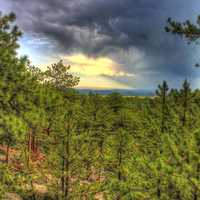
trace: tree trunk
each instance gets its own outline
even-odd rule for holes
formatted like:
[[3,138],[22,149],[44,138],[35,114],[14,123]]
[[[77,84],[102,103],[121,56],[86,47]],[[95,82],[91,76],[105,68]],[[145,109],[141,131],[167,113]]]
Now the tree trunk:
[[179,189],[177,192],[176,199],[177,200],[181,200],[182,199],[180,193]]
[[[118,151],[118,174],[117,172],[118,181],[121,181],[122,177],[121,169],[122,159],[122,153],[121,140],[120,143]],[[116,200],[121,200],[121,194],[119,193],[116,198]]]
[[118,153],[119,157],[119,159],[118,162],[119,160],[118,165],[118,180],[121,181],[121,170],[122,156],[121,147],[120,145]]
[[50,124],[47,129],[47,135],[50,136],[50,130],[51,132],[50,128]]
[[35,135],[33,134],[31,138],[31,148],[32,152],[35,152]]
[[[166,92],[164,88],[164,90],[162,100],[162,115],[161,128],[161,132],[164,133],[165,129],[165,122],[166,106]],[[160,199],[161,197],[161,191],[160,187],[161,183],[161,179],[159,178],[157,182],[157,198]],[[163,151],[162,148],[162,144],[161,147],[160,153],[161,155]]]
[[57,181],[57,185],[56,196],[56,200],[59,200],[59,190],[60,192],[59,183],[59,178]]
[[183,126],[185,126],[186,122],[186,118],[187,104],[187,95],[188,97],[187,92],[185,92],[184,99],[184,105],[183,118]]
[[166,94],[164,90],[162,101],[162,116],[161,129],[162,134],[163,133],[165,128],[165,110],[166,98]]
[[161,197],[161,191],[160,186],[161,182],[160,177],[157,182],[157,198],[160,199]]
[[65,184],[66,184],[65,189],[65,200],[67,200],[69,195],[70,180],[69,179],[69,167],[70,151],[70,119],[68,119],[67,134],[66,149],[66,158],[65,169],[66,173]]
[[6,151],[6,159],[5,160],[8,165],[9,162],[9,152],[10,148],[9,144],[7,144]]
[[[62,197],[62,199],[64,199],[65,187],[65,153],[63,152],[65,152],[63,148],[62,165],[62,169],[60,170],[62,170],[61,183]],[[63,141],[63,146],[64,148],[65,143],[64,145],[64,139]]]
[[102,168],[101,164],[103,163],[103,145],[104,143],[103,138],[102,138],[99,145],[100,161],[100,165],[99,174],[98,180],[100,181],[101,180]]
[[31,148],[31,138],[32,136],[31,129],[28,133],[28,140],[27,153],[28,151],[27,158],[27,165],[29,169],[30,158]]
[[195,188],[195,192],[194,195],[193,200],[198,200],[198,197],[196,189]]

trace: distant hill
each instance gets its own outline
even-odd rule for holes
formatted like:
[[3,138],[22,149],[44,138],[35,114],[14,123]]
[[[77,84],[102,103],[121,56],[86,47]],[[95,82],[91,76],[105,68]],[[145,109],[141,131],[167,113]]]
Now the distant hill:
[[154,96],[155,94],[156,93],[152,90],[144,89],[107,89],[103,90],[87,89],[78,89],[78,91],[82,94],[86,94],[90,93],[90,92],[99,94],[103,95],[107,95],[112,93],[115,92],[119,93],[124,96]]

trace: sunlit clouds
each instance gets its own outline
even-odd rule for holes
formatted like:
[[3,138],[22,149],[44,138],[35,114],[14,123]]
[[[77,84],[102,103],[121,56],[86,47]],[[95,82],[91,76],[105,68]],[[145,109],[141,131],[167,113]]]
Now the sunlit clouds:
[[64,61],[65,61],[71,65],[72,65],[72,69],[71,67],[72,72],[82,74],[80,75],[93,76],[103,75],[110,76],[135,76],[132,74],[130,74],[123,71],[122,70],[119,65],[119,64],[112,60],[112,59],[105,57],[100,57],[96,58],[85,56],[87,55],[79,54],[73,54],[75,55],[66,56],[64,57]]
[[102,76],[82,76],[78,88],[91,89],[91,88],[94,89],[131,89],[131,87],[125,84],[115,81],[110,78]]
[[71,71],[80,77],[80,86],[91,87],[119,88],[156,88],[158,84],[165,80],[169,82],[170,87],[179,87],[181,83],[185,78],[192,79],[192,87],[199,87],[199,70],[194,67],[195,63],[199,62],[199,53],[198,46],[193,45],[189,45],[181,39],[165,32],[164,28],[169,17],[180,21],[188,19],[194,21],[199,13],[200,6],[198,1],[191,2],[187,0],[168,1],[164,0],[157,1],[153,0],[125,0],[121,1],[111,0],[83,0],[63,1],[47,0],[43,1],[37,0],[32,1],[22,0],[0,0],[0,8],[4,13],[15,11],[17,18],[17,23],[23,32],[23,36],[20,42],[20,46],[19,55],[27,55],[30,59],[33,65],[43,68],[61,60],[67,65],[71,65]]
[[123,88],[125,89],[130,88],[128,85],[118,82],[112,79],[112,77],[119,77],[121,76],[134,77],[134,74],[130,74],[123,71],[121,69],[120,65],[110,58],[106,57],[100,57],[96,58],[87,56],[82,54],[73,54],[75,55],[71,55],[65,56],[63,58],[64,62],[70,64],[71,66],[71,72],[80,76],[81,78],[80,84],[79,87],[82,88],[109,89],[116,88],[118,89]]

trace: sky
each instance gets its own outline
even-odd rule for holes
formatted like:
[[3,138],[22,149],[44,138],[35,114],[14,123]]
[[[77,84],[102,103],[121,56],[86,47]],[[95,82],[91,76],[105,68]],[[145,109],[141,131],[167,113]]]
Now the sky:
[[194,67],[195,63],[199,62],[200,58],[199,54],[200,46],[193,44],[188,45],[184,39],[179,37],[165,32],[166,20],[170,17],[176,20],[185,21],[187,18],[196,23],[196,18],[200,13],[200,4],[199,0],[122,0],[18,0],[0,0],[0,10],[4,14],[14,11],[17,16],[17,24],[23,32],[23,36],[20,40],[19,56],[23,55],[27,55],[33,64],[43,69],[52,64],[62,59],[66,65],[71,65],[71,72],[75,75],[80,76],[80,83],[78,87],[82,88],[105,89],[155,89],[163,80],[167,80],[170,87],[179,87],[186,78],[189,80],[193,88],[200,88],[200,69]]

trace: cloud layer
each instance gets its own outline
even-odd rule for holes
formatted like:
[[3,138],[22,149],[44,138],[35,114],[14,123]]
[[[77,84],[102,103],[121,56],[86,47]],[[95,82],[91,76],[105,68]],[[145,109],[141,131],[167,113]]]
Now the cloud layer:
[[[117,63],[122,76],[117,76],[111,73],[103,73],[104,68],[96,70],[102,72],[101,75],[118,82],[134,87],[153,87],[164,79],[169,80],[175,87],[179,81],[187,77],[195,79],[198,75],[193,67],[198,58],[196,58],[197,52],[195,46],[189,46],[179,38],[167,34],[164,30],[166,19],[170,17],[183,20],[187,18],[194,19],[200,6],[196,0],[192,2],[185,0],[161,0],[157,1],[153,0],[77,0],[70,1],[62,0],[36,0],[32,1],[22,0],[7,0],[7,7],[16,12],[18,18],[18,22],[23,31],[34,40],[29,42],[30,47],[34,43],[39,46],[38,49],[45,49],[49,52],[48,56],[57,54],[61,57],[80,54],[84,54],[85,56],[94,58],[105,57],[112,60]],[[134,77],[128,76],[128,74],[134,74]],[[4,3],[3,7],[6,7]]]

